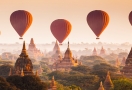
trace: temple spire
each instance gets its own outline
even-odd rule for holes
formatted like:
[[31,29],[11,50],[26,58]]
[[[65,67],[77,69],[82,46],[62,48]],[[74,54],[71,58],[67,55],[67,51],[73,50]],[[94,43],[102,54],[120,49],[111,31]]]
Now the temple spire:
[[30,44],[34,44],[34,41],[32,37],[30,43]]
[[21,57],[25,57],[28,56],[26,51],[25,40],[23,43],[23,47],[20,55]]
[[108,70],[106,78],[104,82],[104,86],[105,90],[110,90],[114,87],[112,81],[111,82],[110,72]]
[[104,90],[104,88],[102,84],[102,80],[100,83],[100,86],[98,90]]
[[21,50],[26,50],[25,44],[25,40],[23,43],[23,49]]
[[68,42],[68,49],[69,47],[69,40]]

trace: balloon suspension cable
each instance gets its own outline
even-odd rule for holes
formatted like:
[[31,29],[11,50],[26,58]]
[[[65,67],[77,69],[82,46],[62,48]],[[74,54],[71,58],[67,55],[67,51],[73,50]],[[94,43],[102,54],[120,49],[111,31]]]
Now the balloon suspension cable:
[[100,39],[98,36],[96,39]]
[[59,45],[63,45],[61,42]]
[[19,39],[23,39],[21,36]]

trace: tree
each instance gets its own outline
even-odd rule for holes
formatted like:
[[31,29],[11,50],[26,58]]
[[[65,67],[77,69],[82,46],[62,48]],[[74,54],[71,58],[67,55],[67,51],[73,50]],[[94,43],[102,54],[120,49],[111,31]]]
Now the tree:
[[119,80],[114,80],[113,82],[114,86],[114,90],[132,90],[132,81],[128,79],[117,79]]
[[101,64],[94,65],[92,70],[92,74],[98,75],[99,77],[105,79],[107,72],[110,71],[111,73],[119,71],[118,70],[118,68],[114,67],[109,64],[105,63],[101,63]]
[[28,75],[23,77],[17,76],[11,76],[7,78],[7,80],[8,82],[13,84],[18,88],[22,90],[47,90],[47,85],[43,82],[41,82],[40,78],[36,76],[32,75]]
[[20,90],[18,89],[13,85],[10,85],[6,80],[5,78],[0,77],[0,90]]
[[1,66],[0,67],[0,76],[7,77],[9,75],[10,67],[13,71],[13,66],[11,65],[3,65]]
[[78,66],[70,68],[73,70],[71,71],[76,71],[80,72],[84,74],[89,73],[91,69],[87,66],[81,65]]

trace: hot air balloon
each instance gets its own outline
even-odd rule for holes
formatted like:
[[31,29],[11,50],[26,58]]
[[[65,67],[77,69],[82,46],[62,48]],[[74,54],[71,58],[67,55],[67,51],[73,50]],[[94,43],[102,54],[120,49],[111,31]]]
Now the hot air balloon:
[[129,21],[132,26],[132,10],[129,15]]
[[19,39],[24,39],[22,38],[25,33],[28,29],[32,23],[32,19],[33,19],[31,14],[27,11],[23,10],[19,10],[15,11],[11,14],[10,19],[11,24],[20,37]]
[[96,39],[99,39],[99,37],[103,31],[104,31],[107,26],[109,22],[109,15],[105,12],[101,10],[93,10],[95,11],[91,11],[87,16],[87,22],[89,26],[97,37]]
[[67,37],[70,33],[71,31],[71,27],[72,27],[69,21],[68,21],[64,19],[56,19],[58,20],[54,20],[51,24],[50,28],[53,35],[59,42],[60,44],[61,46],[61,44]]

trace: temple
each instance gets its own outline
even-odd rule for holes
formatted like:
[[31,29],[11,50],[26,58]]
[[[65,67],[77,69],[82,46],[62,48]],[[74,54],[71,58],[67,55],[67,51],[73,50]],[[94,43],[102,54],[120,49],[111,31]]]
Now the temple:
[[[22,50],[20,55],[19,56],[19,57],[16,61],[15,66],[15,70],[13,74],[12,75],[18,75],[22,76],[27,75],[33,75],[33,71],[31,70],[33,70],[33,66],[31,61],[29,57],[28,56],[25,45],[25,41],[24,41]],[[10,71],[9,75],[11,76],[11,70]]]
[[92,54],[93,56],[97,56],[97,51],[95,47]]
[[50,84],[50,89],[47,90],[57,90],[57,87],[54,79],[54,75],[52,78],[52,80]]
[[102,80],[100,83],[100,86],[98,90],[104,90],[104,88],[102,84]]
[[100,55],[99,53],[100,56],[105,56],[106,54],[105,49],[102,47],[100,51]]
[[65,53],[64,58],[62,58],[60,57],[57,61],[53,63],[52,68],[51,66],[52,71],[58,71],[56,70],[63,71],[70,71],[71,69],[71,67],[76,66],[81,64],[82,63],[78,62],[78,60],[73,58],[72,55],[72,53],[69,46],[69,41],[68,43],[68,47]]
[[111,80],[110,74],[108,70],[106,78],[104,82],[104,89],[107,90],[113,90],[114,86]]
[[131,77],[132,75],[132,47],[131,49],[125,63],[125,65],[121,71],[121,73],[128,77]]
[[53,49],[53,53],[52,58],[57,59],[60,57],[62,57],[62,55],[60,51],[60,48],[58,44],[57,39],[55,45]]
[[34,45],[34,41],[33,38],[31,38],[29,46],[27,52],[28,50],[28,53],[30,57],[30,58],[37,59],[41,60],[41,57],[45,54],[41,53],[41,51],[37,49],[35,43]]
[[124,56],[121,62],[121,66],[125,66],[126,58]]
[[115,64],[116,67],[119,67],[120,66],[120,62],[118,58],[117,57]]

